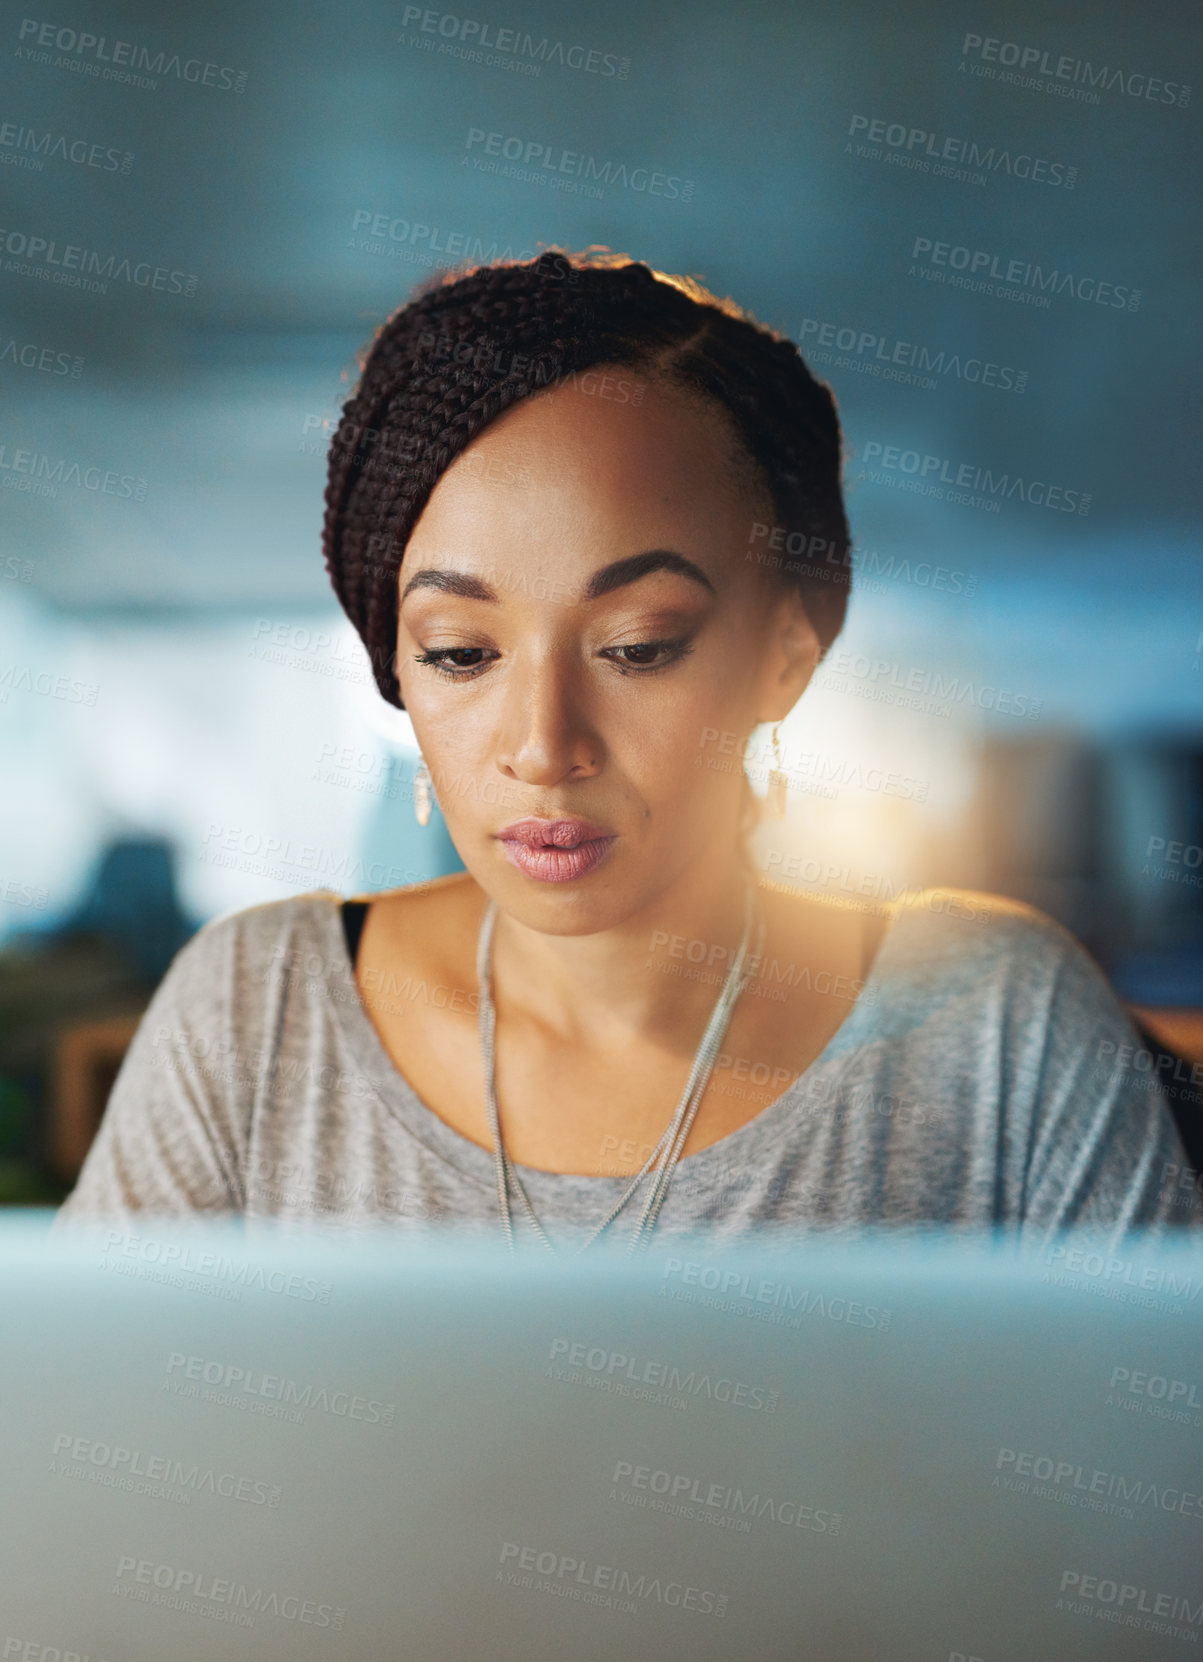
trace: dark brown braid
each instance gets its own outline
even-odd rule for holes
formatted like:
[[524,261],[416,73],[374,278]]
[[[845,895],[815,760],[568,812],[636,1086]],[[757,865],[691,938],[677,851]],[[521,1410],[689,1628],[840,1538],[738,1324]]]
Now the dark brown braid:
[[657,375],[722,407],[770,496],[778,531],[737,552],[796,585],[825,652],[842,627],[850,583],[849,534],[840,490],[841,434],[833,396],[808,370],[796,346],[689,278],[659,278],[648,266],[605,251],[574,255],[550,249],[528,263],[500,263],[438,277],[390,317],[375,336],[330,447],[323,540],[326,565],[336,593],[367,648],[378,688],[386,700],[403,709],[395,674],[398,575],[404,549],[436,483],[454,459],[505,409],[570,374],[600,365],[631,366]]

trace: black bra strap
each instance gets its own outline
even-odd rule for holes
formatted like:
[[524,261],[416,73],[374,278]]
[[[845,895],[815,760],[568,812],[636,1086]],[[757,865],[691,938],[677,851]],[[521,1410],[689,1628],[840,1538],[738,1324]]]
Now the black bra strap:
[[353,966],[357,961],[360,940],[370,901],[344,900],[341,904],[341,917],[348,955]]

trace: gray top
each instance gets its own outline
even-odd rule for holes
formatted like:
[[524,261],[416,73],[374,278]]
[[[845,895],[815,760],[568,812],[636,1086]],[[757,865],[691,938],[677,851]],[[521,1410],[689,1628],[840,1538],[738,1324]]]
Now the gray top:
[[[1004,1227],[1035,1248],[1070,1225],[1118,1243],[1127,1231],[1203,1222],[1200,1197],[1179,1179],[1186,1160],[1166,1101],[1152,1080],[1134,1028],[1095,962],[1063,927],[1032,907],[964,891],[930,890],[898,902],[861,995],[826,1048],[788,1090],[744,1126],[680,1162],[659,1216],[656,1239],[697,1232],[732,1240],[754,1231],[780,1242],[813,1227],[847,1231],[868,1225]],[[321,891],[250,908],[208,923],[178,952],[137,1031],[77,1184],[56,1219],[223,1211],[302,1224],[387,1218],[406,1228],[481,1228],[500,1238],[493,1155],[452,1128],[421,1101],[388,1056],[360,997],[342,931],[338,896]],[[517,1167],[536,1213],[557,1245],[599,1223],[630,1181]],[[636,1222],[641,1191],[606,1232],[621,1242]],[[446,990],[416,982],[400,992],[436,1001]],[[515,1194],[515,1234],[534,1239]]]

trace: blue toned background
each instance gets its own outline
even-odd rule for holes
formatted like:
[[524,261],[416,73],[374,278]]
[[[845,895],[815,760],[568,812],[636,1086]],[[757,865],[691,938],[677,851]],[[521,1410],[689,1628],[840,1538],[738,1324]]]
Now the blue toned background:
[[[0,739],[6,807],[0,839],[0,1151],[61,1177],[72,1165],[61,1124],[93,1112],[132,1019],[179,944],[204,917],[318,886],[363,892],[459,867],[439,815],[422,831],[411,815],[412,733],[375,695],[358,642],[334,603],[319,553],[325,445],[370,334],[422,278],[453,264],[598,243],[702,280],[796,340],[841,403],[857,567],[847,629],[784,731],[790,813],[764,835],[782,876],[841,893],[886,896],[910,885],[951,882],[1031,899],[1075,929],[1135,1005],[1203,1007],[1203,588],[1198,547],[1198,27],[1185,6],[883,5],[479,5],[453,12],[354,2],[339,6],[76,5],[0,24],[0,384]],[[84,249],[105,276],[75,285]]]

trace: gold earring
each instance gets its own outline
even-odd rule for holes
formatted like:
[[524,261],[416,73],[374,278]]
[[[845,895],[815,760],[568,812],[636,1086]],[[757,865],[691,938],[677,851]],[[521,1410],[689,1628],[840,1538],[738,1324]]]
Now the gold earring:
[[414,775],[413,788],[414,811],[417,822],[422,826],[426,826],[430,820],[432,807],[434,800],[431,775],[424,758],[420,758]]
[[785,815],[787,803],[788,781],[786,773],[782,770],[780,750],[778,741],[779,723],[773,726],[772,737],[774,764],[769,774],[765,803],[765,814],[768,819],[781,820]]

